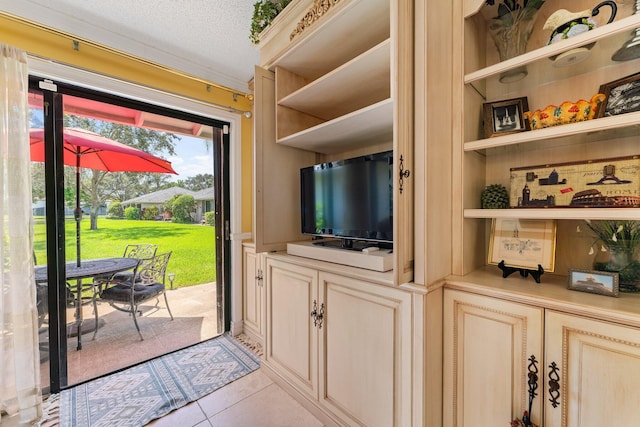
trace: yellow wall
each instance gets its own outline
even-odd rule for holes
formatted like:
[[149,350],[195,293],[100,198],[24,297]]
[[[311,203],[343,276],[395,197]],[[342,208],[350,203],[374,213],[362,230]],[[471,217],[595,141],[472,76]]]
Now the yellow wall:
[[[252,110],[252,104],[249,97],[239,96],[234,101],[233,94],[244,94],[218,85],[213,82],[208,82],[115,50],[47,27],[18,18],[0,11],[0,42],[20,48],[33,55],[101,74],[206,102],[232,106],[240,110]],[[242,168],[243,172],[242,187],[242,232],[250,232],[252,227],[252,200],[251,193],[252,177],[251,173],[252,163],[252,120],[242,117]],[[74,49],[74,40],[79,41],[78,50]]]

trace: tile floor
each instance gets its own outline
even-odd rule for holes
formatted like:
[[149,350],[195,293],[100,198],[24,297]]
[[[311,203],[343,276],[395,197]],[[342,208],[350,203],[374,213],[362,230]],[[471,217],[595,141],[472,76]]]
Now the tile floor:
[[309,427],[322,426],[323,424],[275,383],[259,369],[222,388],[147,425],[151,427],[223,427]]
[[[149,427],[282,427],[319,427],[324,425],[290,396],[259,369],[235,381],[200,399],[174,411],[167,415],[148,424]],[[1,423],[3,427],[19,427],[18,417],[7,418],[3,416]]]
[[[84,345],[81,351],[75,350],[76,338],[69,338],[69,376],[72,383],[100,375],[127,364],[150,358],[201,340],[210,338],[216,334],[216,312],[210,308],[210,302],[215,300],[215,284],[209,283],[202,285],[168,291],[168,297],[175,320],[170,322],[162,299],[160,303],[161,310],[151,309],[143,313],[143,317],[140,321],[145,340],[140,342],[131,318],[124,313],[115,312],[103,304],[99,309],[100,316],[107,322],[99,332],[95,341],[91,340],[91,334],[83,336]],[[236,381],[149,424],[154,427],[178,426],[183,427],[244,427],[308,427],[324,425],[259,369]],[[2,418],[2,427],[18,426],[17,418]],[[45,360],[41,367],[43,379],[48,381],[48,364]],[[85,318],[92,318],[90,307],[85,307]]]

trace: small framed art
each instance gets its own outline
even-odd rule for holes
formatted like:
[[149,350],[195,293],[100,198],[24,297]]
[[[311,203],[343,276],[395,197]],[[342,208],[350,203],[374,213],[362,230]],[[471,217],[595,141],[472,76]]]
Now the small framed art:
[[619,293],[619,274],[617,273],[591,270],[584,270],[570,269],[568,276],[568,289],[573,290],[617,297]]
[[506,218],[495,218],[492,224],[488,263],[498,265],[502,260],[506,266],[534,270],[540,265],[547,272],[553,272],[555,263],[556,231],[556,225],[555,220],[537,220]]
[[483,104],[483,109],[485,138],[509,134],[528,130],[527,123],[524,119],[524,112],[528,111],[528,102],[526,96],[521,98],[517,98]]
[[606,96],[605,100],[600,105],[596,117],[606,117],[633,112],[640,111],[640,72],[602,85],[598,91]]

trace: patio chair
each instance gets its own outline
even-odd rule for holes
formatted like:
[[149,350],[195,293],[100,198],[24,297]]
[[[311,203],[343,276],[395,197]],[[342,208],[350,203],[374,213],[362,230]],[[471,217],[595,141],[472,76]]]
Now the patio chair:
[[[145,260],[153,258],[156,254],[158,246],[157,244],[140,243],[142,244],[130,244],[126,245],[123,256],[125,258],[135,258],[139,260]],[[113,277],[118,280],[125,281],[130,280],[134,272],[128,271],[126,272],[115,273],[117,274]]]
[[128,258],[147,259],[151,258],[155,256],[157,251],[158,245],[156,244],[140,243],[142,244],[130,244],[126,245],[123,257]]
[[[93,303],[96,322],[98,318],[97,297],[102,301],[106,301],[115,309],[126,312],[133,316],[134,323],[141,339],[145,340],[139,328],[137,317],[141,314],[139,305],[156,297],[156,307],[158,307],[160,294],[164,296],[166,306],[172,321],[173,317],[167,300],[165,280],[167,266],[172,252],[168,252],[149,259],[144,259],[140,261],[130,278],[126,280],[120,280],[115,277],[104,283],[104,288],[94,293]],[[93,340],[98,334],[95,330]],[[137,280],[132,280],[133,276]]]
[[[123,254],[123,258],[135,258],[141,260],[153,258],[156,254],[158,246],[157,244],[139,243],[141,244],[127,244]],[[94,287],[97,288],[98,293],[100,292],[104,283],[114,279],[122,281],[129,281],[133,275],[133,271],[117,272],[114,277],[109,275],[103,276],[98,276],[93,279]]]

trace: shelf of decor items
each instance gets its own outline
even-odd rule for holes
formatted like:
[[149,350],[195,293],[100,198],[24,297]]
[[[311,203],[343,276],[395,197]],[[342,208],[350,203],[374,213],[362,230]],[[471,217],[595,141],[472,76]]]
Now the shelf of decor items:
[[[612,70],[624,75],[636,72],[632,64],[611,61],[611,56],[629,40],[633,31],[640,26],[640,14],[634,14],[552,45],[546,45],[510,59],[464,73],[464,85],[471,88],[487,102],[503,98],[502,91],[514,97],[525,96],[539,92],[542,87],[547,91],[547,95],[555,93],[551,88],[566,84],[571,85],[577,76],[594,74],[605,69]],[[506,176],[508,169],[496,174],[495,167],[494,155],[501,159],[498,163],[503,168],[505,158],[512,158],[512,167],[531,161],[526,153],[538,153],[563,146],[565,155],[574,146],[573,156],[579,156],[587,146],[593,146],[610,139],[614,145],[619,141],[637,136],[640,111],[608,117],[598,118],[581,122],[487,138],[474,139],[474,132],[466,132],[462,150],[466,153],[476,152],[487,160],[486,171],[487,179]],[[463,212],[463,218],[470,219],[513,218],[534,219],[598,220],[611,219],[640,219],[640,208],[573,208],[565,207],[531,208],[479,209],[472,202]],[[550,58],[593,43],[589,59],[571,67],[555,67]],[[528,74],[525,79],[509,84],[498,83],[503,73],[526,67]],[[476,9],[464,16],[468,20],[479,20],[483,19]],[[595,93],[602,82],[593,82],[594,89],[592,93],[583,93],[575,97],[587,98]],[[547,105],[532,105],[530,100],[528,108],[532,111]],[[565,99],[558,99],[555,105],[559,105]],[[632,150],[628,143],[622,143]]]
[[564,144],[581,143],[597,140],[603,140],[625,136],[629,134],[637,134],[637,128],[640,121],[640,112],[635,112],[614,116],[606,117],[580,122],[556,126],[489,138],[466,142],[464,144],[464,151],[472,151],[489,150],[493,148],[513,146],[526,143],[535,143],[539,144],[551,140],[555,141],[562,138]]
[[[498,84],[498,80],[501,74],[524,66],[528,69],[528,77],[512,85],[522,91],[532,90],[542,85],[560,80],[572,78],[579,74],[583,74],[619,63],[610,60],[611,55],[629,40],[631,33],[636,27],[640,27],[640,14],[635,14],[557,43],[541,47],[521,55],[465,74],[464,83],[472,86],[481,93],[485,93],[482,87]],[[553,62],[549,58],[589,44],[596,43],[591,50],[591,58],[574,67],[554,67]]]

